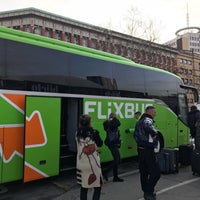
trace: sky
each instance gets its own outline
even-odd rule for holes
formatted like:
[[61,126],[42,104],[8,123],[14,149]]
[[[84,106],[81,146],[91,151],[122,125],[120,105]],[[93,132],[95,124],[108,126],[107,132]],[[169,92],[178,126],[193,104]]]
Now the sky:
[[31,7],[39,9],[52,13],[83,22],[117,31],[120,32],[125,33],[127,26],[127,17],[130,16],[129,12],[132,7],[137,11],[137,15],[142,21],[147,23],[151,20],[153,22],[154,28],[153,29],[158,33],[159,39],[158,43],[163,43],[172,39],[176,37],[175,32],[180,29],[187,27],[187,8],[188,6],[189,20],[189,26],[195,26],[200,27],[200,14],[199,10],[200,6],[200,0],[131,0],[85,0],[0,0],[1,4],[0,8],[0,12]]

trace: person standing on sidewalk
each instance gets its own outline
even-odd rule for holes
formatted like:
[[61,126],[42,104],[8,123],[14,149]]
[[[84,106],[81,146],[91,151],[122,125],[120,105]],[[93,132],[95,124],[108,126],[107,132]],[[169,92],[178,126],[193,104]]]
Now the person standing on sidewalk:
[[190,133],[191,137],[195,139],[196,129],[196,128],[195,124],[197,120],[197,116],[200,112],[197,108],[198,107],[194,105],[190,107],[192,108],[191,109],[189,113],[188,114],[188,124],[190,129]]
[[195,126],[196,130],[195,137],[194,143],[195,141],[195,149],[200,151],[200,112],[198,112],[196,116],[196,121]]
[[[113,170],[113,182],[123,182],[124,180],[118,177],[118,167],[121,161],[119,149],[121,145],[121,142],[119,130],[118,128],[121,124],[119,120],[118,121],[117,116],[114,112],[109,115],[109,119],[104,122],[103,124],[104,130],[105,130],[107,135],[106,136],[105,143],[108,147],[113,157],[113,160],[111,164],[107,169],[103,171],[103,176],[106,181],[108,180],[108,176],[107,175],[110,170]],[[110,141],[109,133],[110,134],[116,135],[116,139],[115,139],[112,141]]]
[[94,189],[93,198],[92,200],[99,200],[100,198],[102,182],[102,176],[100,162],[99,154],[97,148],[102,146],[103,142],[99,135],[99,132],[92,127],[91,122],[91,116],[89,115],[81,115],[80,118],[79,127],[76,133],[77,149],[77,182],[81,185],[80,194],[80,200],[87,200],[87,193],[89,188],[93,188]]
[[139,166],[140,176],[141,186],[144,193],[144,199],[147,200],[156,200],[156,195],[154,191],[154,188],[160,178],[161,173],[160,172],[159,164],[156,158],[156,154],[154,151],[158,144],[158,135],[157,131],[154,127],[154,122],[153,120],[156,114],[156,109],[152,106],[148,106],[145,110],[145,112],[140,118],[136,125],[136,127],[134,133],[134,137],[136,141],[137,145],[139,161]]

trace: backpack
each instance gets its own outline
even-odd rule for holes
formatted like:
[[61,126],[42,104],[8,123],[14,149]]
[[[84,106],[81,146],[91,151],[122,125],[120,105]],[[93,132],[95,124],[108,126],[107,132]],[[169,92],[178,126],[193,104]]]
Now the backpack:
[[121,141],[120,140],[119,130],[118,129],[112,130],[109,128],[108,128],[106,137],[105,142],[105,143],[107,146],[112,145],[120,145]]

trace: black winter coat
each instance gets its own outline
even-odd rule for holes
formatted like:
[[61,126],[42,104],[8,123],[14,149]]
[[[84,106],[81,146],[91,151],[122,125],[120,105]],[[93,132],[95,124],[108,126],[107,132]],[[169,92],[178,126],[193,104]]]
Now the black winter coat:
[[157,130],[155,129],[153,124],[154,122],[151,116],[147,114],[143,114],[139,121],[137,122],[136,127],[134,133],[134,137],[138,146],[138,147],[151,148],[155,148],[157,145],[157,140],[150,141],[150,137],[153,138],[154,136],[158,136]]
[[[103,123],[104,129],[105,130],[107,135],[106,136],[105,143],[107,146],[111,146],[116,145],[119,147],[121,146],[121,142],[120,135],[118,128],[121,124],[119,120],[116,118],[111,119],[113,120],[107,120]],[[114,143],[112,142],[113,143],[109,142],[108,136],[109,132],[108,130],[110,129],[113,132],[117,132],[118,136],[118,138]]]
[[199,110],[193,110],[189,112],[188,115],[188,123],[190,130],[191,137],[194,138],[196,133],[196,129],[195,124],[197,120],[197,115],[199,112]]

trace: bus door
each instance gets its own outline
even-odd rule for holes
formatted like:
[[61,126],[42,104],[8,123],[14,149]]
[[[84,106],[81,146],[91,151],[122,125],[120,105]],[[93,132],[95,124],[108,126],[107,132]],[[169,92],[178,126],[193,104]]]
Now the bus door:
[[74,169],[76,166],[76,147],[75,134],[78,126],[79,118],[79,117],[83,110],[82,107],[83,100],[82,99],[74,98],[62,98],[61,125],[61,134],[60,143],[61,141],[60,148],[60,171],[66,171],[70,169]]
[[24,109],[25,95],[21,94],[0,93],[0,111],[1,109],[0,116],[0,183],[4,183],[19,180],[21,180],[23,176],[23,158],[24,136]]
[[61,108],[61,99],[54,97],[44,97],[30,96],[26,96],[25,111],[25,134],[24,157],[24,177],[23,181],[26,182],[30,181],[44,178],[57,175],[59,174],[59,164],[60,142],[60,130]]

